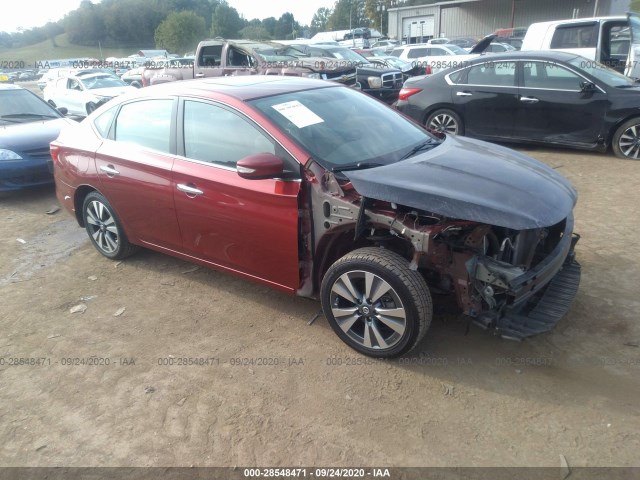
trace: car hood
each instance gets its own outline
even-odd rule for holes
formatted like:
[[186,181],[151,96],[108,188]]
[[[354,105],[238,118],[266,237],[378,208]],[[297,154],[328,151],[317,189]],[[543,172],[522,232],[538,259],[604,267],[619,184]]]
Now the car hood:
[[114,97],[125,94],[129,92],[133,92],[137,90],[135,87],[127,86],[121,86],[119,87],[99,88],[88,90],[88,92],[92,94],[97,96]]
[[498,35],[492,34],[486,36],[481,40],[471,49],[469,53],[474,54],[479,54],[485,51],[491,43],[497,36]]
[[568,180],[546,165],[527,156],[506,148],[480,141],[452,136],[447,136],[443,143],[428,151],[397,163],[370,169],[344,172],[358,193],[369,198],[395,203],[449,217],[477,222],[519,230],[551,226],[568,217],[577,200],[577,193]]
[[16,151],[23,151],[48,146],[50,142],[57,138],[62,128],[72,123],[69,119],[59,118],[58,119],[42,120],[26,123],[0,125],[0,148],[4,148]]

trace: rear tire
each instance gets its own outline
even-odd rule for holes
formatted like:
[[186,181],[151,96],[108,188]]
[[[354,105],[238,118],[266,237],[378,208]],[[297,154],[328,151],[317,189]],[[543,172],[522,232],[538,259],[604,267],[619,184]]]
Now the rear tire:
[[119,260],[127,257],[136,252],[140,247],[130,244],[118,219],[111,205],[103,195],[95,191],[88,194],[84,200],[82,212],[85,228],[94,246],[102,255],[113,260]]
[[616,131],[613,137],[612,144],[612,149],[615,155],[620,158],[634,160],[640,160],[640,116],[629,120],[621,125]]
[[353,251],[336,261],[329,269],[323,279],[321,289],[321,300],[324,313],[336,334],[350,347],[368,356],[380,358],[393,358],[407,353],[419,343],[426,333],[433,315],[432,301],[428,287],[419,272],[409,269],[409,262],[398,254],[381,248],[371,247]]
[[464,135],[464,125],[459,115],[454,111],[446,109],[439,109],[429,115],[425,123],[425,125],[428,129],[439,133],[459,135]]

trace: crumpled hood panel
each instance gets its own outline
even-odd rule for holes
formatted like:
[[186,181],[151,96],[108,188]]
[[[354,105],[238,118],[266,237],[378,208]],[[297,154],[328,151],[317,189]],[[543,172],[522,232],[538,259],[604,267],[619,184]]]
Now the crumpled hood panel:
[[448,135],[443,143],[431,150],[394,164],[370,169],[344,172],[358,193],[369,198],[390,202],[454,218],[472,221],[519,230],[551,226],[566,218],[572,210],[577,200],[577,193],[568,180],[543,163],[507,148],[476,140]]

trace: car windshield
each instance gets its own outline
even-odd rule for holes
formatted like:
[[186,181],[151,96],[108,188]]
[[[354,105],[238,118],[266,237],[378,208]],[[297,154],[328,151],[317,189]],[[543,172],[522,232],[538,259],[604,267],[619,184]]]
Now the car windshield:
[[450,44],[449,44],[445,46],[455,54],[458,55],[468,55],[468,52],[466,51],[462,48],[456,45]]
[[352,50],[347,48],[341,49],[335,49],[327,50],[328,54],[327,56],[343,60],[347,60],[352,62],[361,63],[368,63],[368,60],[362,56]]
[[568,63],[578,68],[609,86],[616,87],[627,87],[639,86],[632,79],[621,74],[597,62],[588,60],[582,56],[578,56],[568,61]]
[[40,120],[43,118],[60,118],[61,116],[57,111],[29,91],[21,89],[0,90],[0,123],[27,123]]
[[296,48],[288,46],[282,46],[282,48],[273,47],[268,45],[263,46],[254,47],[254,51],[267,62],[284,61],[308,56]]
[[107,75],[99,76],[84,78],[79,79],[87,89],[95,89],[106,88],[119,87],[126,86],[126,83],[119,78]]
[[[426,144],[437,145],[440,141],[423,129],[383,104],[361,93],[345,87],[330,87],[296,92],[256,99],[248,102],[277,125],[279,129],[305,149],[316,160],[327,169],[338,169],[359,164],[374,164],[383,165],[397,162],[418,147]],[[376,118],[376,128],[371,128],[371,118]]]
[[405,62],[404,60],[394,57],[388,57],[384,59],[385,62],[392,67],[396,68],[401,69],[405,68],[411,65],[409,62]]

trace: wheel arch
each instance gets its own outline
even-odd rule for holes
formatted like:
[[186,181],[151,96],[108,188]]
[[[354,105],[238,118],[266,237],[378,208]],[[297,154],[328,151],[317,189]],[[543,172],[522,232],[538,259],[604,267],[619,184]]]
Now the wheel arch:
[[95,188],[91,186],[87,185],[82,185],[76,189],[74,199],[74,210],[76,219],[79,225],[84,228],[85,226],[83,215],[82,211],[85,198],[92,192],[96,192],[101,193]]
[[616,121],[616,123],[611,126],[606,138],[607,145],[607,149],[612,147],[614,137],[618,129],[626,122],[635,118],[638,119],[640,125],[640,111],[637,111],[630,113],[626,116]]
[[423,117],[422,115],[421,121],[422,125],[426,125],[426,121],[430,115],[438,110],[450,110],[457,114],[464,123],[463,114],[457,106],[453,104],[447,103],[440,103],[431,106],[423,112]]
[[[324,276],[330,267],[339,259],[350,252],[360,248],[377,246],[380,243],[373,240],[368,236],[364,235],[355,240],[355,226],[349,225],[347,228],[324,235],[319,241],[315,250],[314,256],[317,260],[314,264],[314,272],[313,276],[314,286],[314,291],[318,292]],[[385,248],[400,255],[409,261],[411,261],[414,250],[414,246],[408,238],[402,237],[390,237],[388,243],[385,243]],[[372,225],[376,228],[382,230],[386,227],[388,230],[388,225]]]

